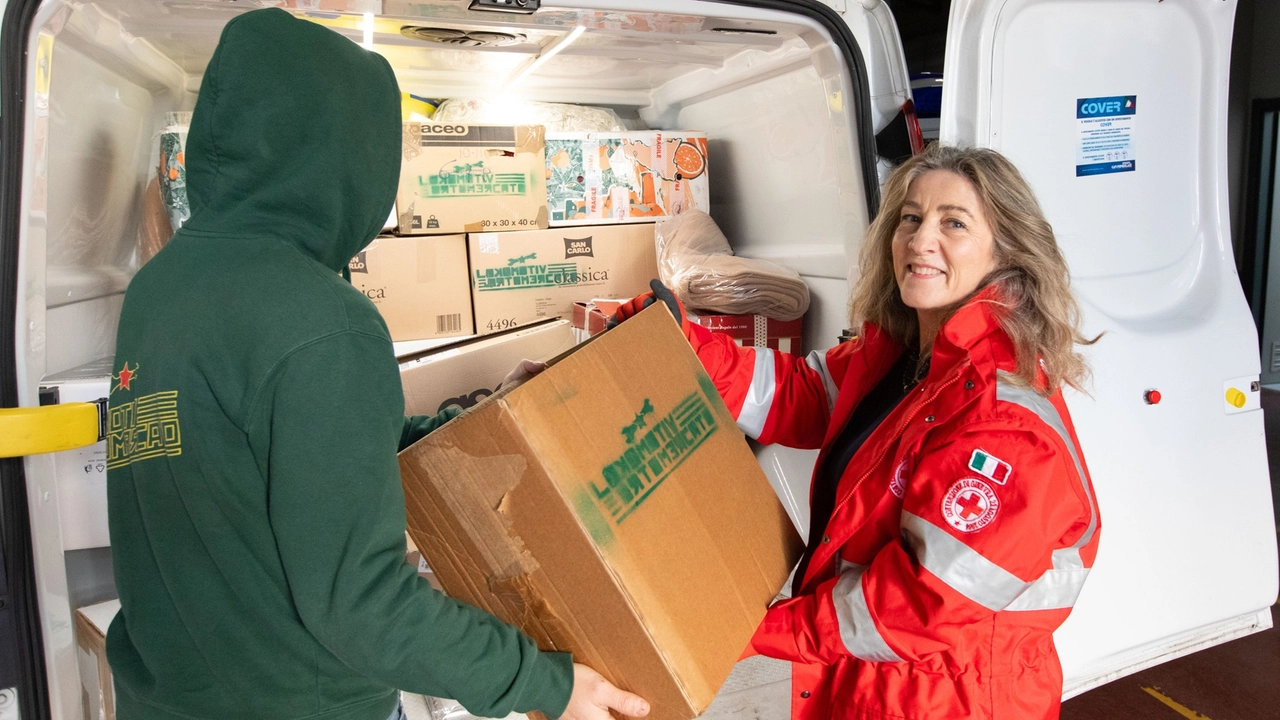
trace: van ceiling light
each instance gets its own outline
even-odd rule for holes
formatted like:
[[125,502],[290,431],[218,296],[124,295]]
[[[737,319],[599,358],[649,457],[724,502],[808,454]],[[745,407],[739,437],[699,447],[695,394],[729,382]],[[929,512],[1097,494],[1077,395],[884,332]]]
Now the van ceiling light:
[[512,88],[524,79],[545,62],[577,40],[585,31],[585,26],[577,26],[568,34],[553,45],[542,51],[538,56],[527,63],[522,69],[518,70],[506,84],[503,88],[508,90]]
[[401,27],[401,34],[409,38],[428,42],[469,47],[500,47],[520,44],[528,41],[524,34],[484,30],[467,31],[448,28],[406,25]]

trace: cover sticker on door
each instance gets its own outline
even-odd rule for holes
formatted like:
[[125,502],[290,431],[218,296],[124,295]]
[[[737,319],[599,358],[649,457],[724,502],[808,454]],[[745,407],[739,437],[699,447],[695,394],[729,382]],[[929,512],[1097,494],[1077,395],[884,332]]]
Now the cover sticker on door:
[[1136,167],[1134,140],[1134,129],[1136,117],[1136,96],[1113,96],[1077,99],[1076,108],[1078,136],[1076,158],[1076,177],[1135,171]]

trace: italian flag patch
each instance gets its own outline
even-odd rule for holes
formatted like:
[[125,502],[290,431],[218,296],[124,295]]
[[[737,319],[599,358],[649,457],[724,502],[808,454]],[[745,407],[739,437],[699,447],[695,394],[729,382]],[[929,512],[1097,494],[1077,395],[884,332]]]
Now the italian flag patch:
[[1010,464],[993,456],[981,449],[974,450],[969,463],[969,468],[1003,486],[1011,475],[1012,469]]

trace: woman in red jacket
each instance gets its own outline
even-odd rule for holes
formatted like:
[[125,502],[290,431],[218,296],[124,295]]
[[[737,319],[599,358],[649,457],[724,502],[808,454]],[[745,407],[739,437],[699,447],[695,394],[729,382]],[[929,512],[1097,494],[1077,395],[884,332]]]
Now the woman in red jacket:
[[[1061,392],[1063,385],[1081,388],[1089,370],[1074,346],[1085,343],[1065,261],[1029,186],[1009,161],[991,150],[934,147],[900,166],[886,184],[883,208],[867,232],[850,309],[860,337],[802,360],[764,348],[744,348],[685,321],[679,303],[655,281],[744,433],[763,442],[822,449],[814,470],[809,541],[793,582],[793,597],[771,607],[751,643],[755,652],[793,662],[793,716],[810,719],[1057,718],[1063,679],[1051,633],[1067,618],[1096,555],[1100,522],[1090,478]],[[621,320],[653,300],[648,293],[618,311]]]

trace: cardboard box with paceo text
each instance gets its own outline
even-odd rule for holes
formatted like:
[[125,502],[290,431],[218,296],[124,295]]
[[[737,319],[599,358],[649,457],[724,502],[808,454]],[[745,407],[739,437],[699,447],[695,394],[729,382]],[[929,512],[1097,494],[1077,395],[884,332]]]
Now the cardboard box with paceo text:
[[462,409],[470,408],[496,391],[503,380],[522,360],[546,361],[573,347],[575,339],[570,322],[558,319],[549,320],[496,334],[462,340],[456,343],[400,358],[400,373],[405,400],[405,412],[409,415],[434,415],[450,407]]
[[473,304],[477,332],[483,334],[546,317],[572,317],[574,302],[597,298],[631,298],[648,290],[651,279],[658,277],[652,224],[579,227],[513,233],[481,233],[468,235]]
[[411,122],[403,124],[402,165],[396,206],[401,234],[430,234],[534,229],[547,227],[544,127],[540,126],[499,126]]
[[665,306],[657,304],[584,344],[523,385],[495,395],[400,454],[410,533],[447,593],[520,627],[545,650],[568,651],[612,682],[649,700],[652,720],[689,720],[705,710],[727,677],[801,552],[801,541],[726,407]]
[[366,295],[377,307],[388,327],[392,340],[396,342],[471,335],[474,331],[471,311],[465,234],[433,237],[402,237],[380,236],[350,261],[348,267],[352,285]]

